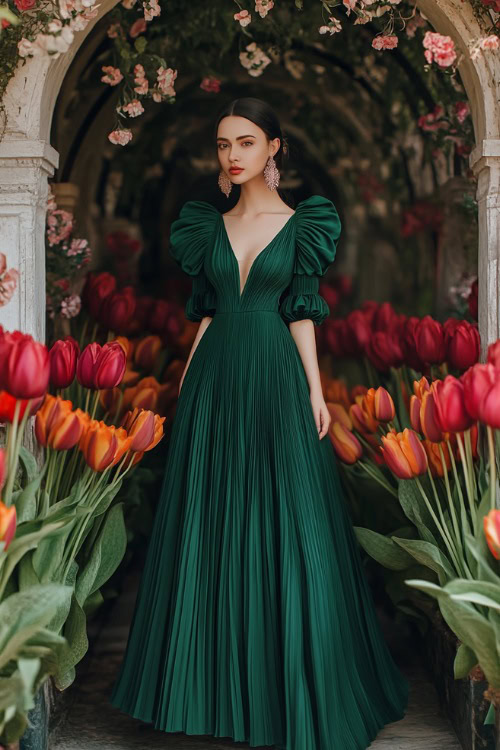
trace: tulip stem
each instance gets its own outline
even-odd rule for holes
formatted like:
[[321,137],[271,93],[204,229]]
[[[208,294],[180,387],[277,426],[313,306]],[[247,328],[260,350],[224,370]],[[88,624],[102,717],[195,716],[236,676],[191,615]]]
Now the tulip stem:
[[94,395],[94,400],[92,410],[91,419],[94,419],[98,404],[99,400],[99,390],[96,390],[95,397]]
[[85,401],[84,411],[87,412],[89,411],[90,395],[91,392],[89,388],[87,388],[87,391]]
[[83,344],[87,330],[89,320],[88,316],[85,320],[81,333],[79,341],[79,346],[81,352],[83,345]]
[[470,483],[470,479],[464,447],[461,435],[458,431],[456,435],[463,468],[465,482],[467,494],[471,515],[473,531],[475,537],[477,533],[477,529],[476,516]]
[[441,443],[438,443],[439,450],[443,469],[443,473],[448,501],[456,539],[460,546],[462,545],[462,540],[457,518],[449,481],[448,470]]
[[474,467],[474,464],[472,452],[471,429],[469,427],[464,433],[464,440],[466,453],[468,460],[468,465],[470,469],[470,474],[474,497],[477,502],[479,497],[476,474]]
[[490,469],[490,509],[496,509],[496,465],[494,445],[492,428],[490,425],[486,425],[487,429],[488,445],[489,449]]
[[388,483],[380,472],[374,471],[372,466],[368,463],[364,463],[360,460],[358,460],[358,464],[366,471],[366,473],[374,479],[391,494],[398,499],[398,494],[397,490]]
[[[18,442],[17,437],[19,425],[19,417],[21,406],[21,401],[17,398],[14,411],[13,421],[9,428],[9,435],[8,470],[7,481],[4,494],[4,502],[6,506],[11,506],[11,498],[18,462]],[[32,400],[28,400],[25,413],[19,430],[22,438],[22,429],[26,421],[26,417]]]
[[[452,446],[448,438],[446,441],[453,469],[455,482],[459,496],[460,501],[461,505],[464,509],[464,517],[467,521],[467,515],[465,511],[465,505],[464,498],[461,485],[458,474],[455,458],[453,452]],[[470,527],[466,530],[469,531]]]
[[436,505],[438,512],[443,528],[450,543],[456,551],[457,543],[460,539],[460,535],[455,541],[452,537],[451,532],[445,519],[440,498],[429,466],[427,468],[427,472],[432,489]]
[[58,470],[56,474],[56,478],[54,492],[53,494],[54,498],[54,502],[57,502],[58,494],[64,466],[67,464],[66,455],[67,457],[67,451],[64,451],[64,453],[60,452],[57,454],[59,455]]
[[435,513],[424,489],[418,476],[414,476],[415,480],[427,507],[434,521],[436,526],[442,537],[445,544],[449,551],[450,557],[456,568],[457,572],[460,572],[460,566],[455,556],[455,552],[449,543],[446,535]]

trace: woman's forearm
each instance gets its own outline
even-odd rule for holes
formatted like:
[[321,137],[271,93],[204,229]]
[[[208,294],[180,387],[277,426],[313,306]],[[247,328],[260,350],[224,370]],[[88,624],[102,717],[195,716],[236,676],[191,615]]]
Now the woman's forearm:
[[322,395],[322,391],[317,354],[316,342],[313,321],[309,319],[294,321],[289,324],[289,330],[297,346],[304,368],[308,382],[311,394],[313,393]]

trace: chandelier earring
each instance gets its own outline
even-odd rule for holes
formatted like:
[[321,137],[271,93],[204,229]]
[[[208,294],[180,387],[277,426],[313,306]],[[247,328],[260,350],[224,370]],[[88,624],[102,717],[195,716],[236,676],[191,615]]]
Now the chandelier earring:
[[264,169],[264,177],[269,190],[273,191],[278,187],[280,180],[280,174],[273,156],[269,156]]
[[229,197],[232,187],[232,183],[223,170],[219,171],[218,183],[219,187],[224,194]]

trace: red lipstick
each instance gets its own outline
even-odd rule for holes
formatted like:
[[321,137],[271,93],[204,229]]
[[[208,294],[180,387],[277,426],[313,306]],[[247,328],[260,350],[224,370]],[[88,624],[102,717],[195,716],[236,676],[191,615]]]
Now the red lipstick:
[[243,171],[244,171],[243,168],[236,167],[232,167],[228,169],[231,174],[238,174]]

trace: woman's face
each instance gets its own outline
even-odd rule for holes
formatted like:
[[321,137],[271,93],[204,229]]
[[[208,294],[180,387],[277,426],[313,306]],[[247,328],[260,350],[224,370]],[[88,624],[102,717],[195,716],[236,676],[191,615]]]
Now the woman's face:
[[[261,176],[270,155],[274,155],[280,147],[280,138],[269,140],[263,130],[249,119],[239,116],[231,115],[223,118],[219,124],[217,132],[217,146],[218,156],[221,168],[234,184],[241,184],[257,176]],[[240,167],[242,171],[236,172],[229,171],[235,167]]]

